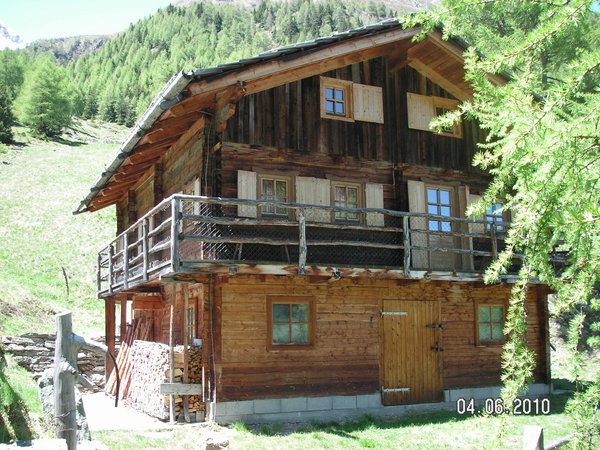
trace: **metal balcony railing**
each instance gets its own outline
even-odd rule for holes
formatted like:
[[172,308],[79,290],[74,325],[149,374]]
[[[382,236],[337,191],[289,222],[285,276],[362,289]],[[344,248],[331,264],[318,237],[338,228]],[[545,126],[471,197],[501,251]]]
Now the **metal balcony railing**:
[[160,203],[112,241],[98,255],[97,283],[99,296],[127,290],[163,275],[201,270],[209,272],[217,267],[246,265],[285,267],[301,275],[315,267],[382,269],[396,271],[408,277],[432,271],[445,271],[481,274],[504,246],[504,237],[509,223],[440,216],[428,214],[369,208],[350,208],[290,203],[266,200],[229,199],[182,195],[174,195]]

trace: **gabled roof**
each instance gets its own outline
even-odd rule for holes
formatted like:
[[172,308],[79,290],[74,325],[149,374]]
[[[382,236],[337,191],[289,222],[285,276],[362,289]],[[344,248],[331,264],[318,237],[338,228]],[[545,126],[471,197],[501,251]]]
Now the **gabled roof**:
[[183,147],[201,131],[209,121],[214,126],[223,129],[227,120],[234,112],[236,103],[241,97],[358,62],[386,55],[388,59],[388,68],[395,69],[410,65],[459,99],[468,98],[473,92],[464,78],[462,53],[467,45],[461,40],[443,41],[437,32],[428,35],[425,40],[415,43],[411,39],[420,32],[420,28],[404,29],[397,19],[389,19],[378,23],[317,39],[283,47],[232,63],[177,74],[165,85],[133,128],[110,165],[101,175],[74,213],[97,210],[116,203],[127,190],[132,188],[148,169],[156,163],[161,156],[171,149]]

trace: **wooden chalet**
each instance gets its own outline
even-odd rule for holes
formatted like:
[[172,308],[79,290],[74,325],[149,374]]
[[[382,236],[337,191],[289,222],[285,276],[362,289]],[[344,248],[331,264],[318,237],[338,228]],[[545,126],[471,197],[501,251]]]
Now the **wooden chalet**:
[[[115,347],[116,305],[121,305],[121,336],[125,336],[125,318],[147,320],[146,340],[184,348],[201,351],[202,381],[191,383],[184,372],[180,388],[171,384],[164,392],[181,394],[197,392],[208,418],[224,422],[235,420],[277,420],[387,413],[398,405],[490,397],[500,391],[502,330],[513,279],[508,275],[501,284],[484,285],[482,272],[503,247],[510,216],[497,205],[491,205],[484,218],[466,219],[464,210],[483,193],[491,177],[471,165],[480,134],[476,123],[465,121],[437,133],[429,128],[430,120],[470,98],[473,91],[464,78],[461,41],[444,41],[437,32],[416,43],[413,39],[420,29],[405,29],[395,20],[275,50],[234,63],[175,76],[158,95],[75,213],[116,206],[117,237],[98,253],[98,295],[106,304],[106,334],[110,346]],[[534,394],[547,392],[549,381],[547,286],[532,284],[527,299],[527,340],[536,357]]]

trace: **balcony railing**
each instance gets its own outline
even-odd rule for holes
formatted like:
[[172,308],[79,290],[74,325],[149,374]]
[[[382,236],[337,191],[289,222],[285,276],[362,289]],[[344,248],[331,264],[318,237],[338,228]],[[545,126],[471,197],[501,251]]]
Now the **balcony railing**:
[[374,273],[381,272],[400,277],[418,277],[434,271],[479,275],[504,247],[504,238],[508,223],[439,216],[428,214],[369,208],[350,208],[301,204],[262,200],[229,199],[181,195],[174,195],[160,203],[117,237],[98,254],[97,282],[99,296],[127,290],[167,274],[200,271],[208,272],[227,269],[234,272],[241,268],[252,268],[252,273],[293,273],[302,274],[337,273],[340,268],[364,270]]

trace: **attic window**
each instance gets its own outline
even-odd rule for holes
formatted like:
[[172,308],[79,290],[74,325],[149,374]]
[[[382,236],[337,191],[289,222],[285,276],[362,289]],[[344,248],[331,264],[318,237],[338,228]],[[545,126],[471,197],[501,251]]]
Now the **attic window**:
[[431,120],[446,113],[457,109],[459,102],[453,99],[433,96],[428,96],[412,93],[407,93],[408,126],[412,129],[427,131],[446,136],[457,138],[462,138],[462,124],[458,123],[443,129],[439,133],[429,127]]
[[348,81],[325,77],[321,77],[321,117],[349,121],[353,121],[352,87],[353,83]]

